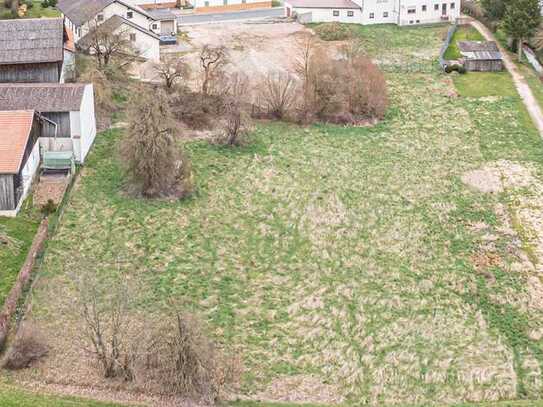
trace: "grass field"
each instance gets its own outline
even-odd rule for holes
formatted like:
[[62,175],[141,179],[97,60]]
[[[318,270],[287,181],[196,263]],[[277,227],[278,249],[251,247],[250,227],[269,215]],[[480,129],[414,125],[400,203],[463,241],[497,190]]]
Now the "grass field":
[[0,236],[0,304],[3,304],[6,297],[14,283],[18,273],[25,260],[35,234],[39,225],[40,219],[39,215],[30,209],[24,209],[17,218],[10,218],[0,217],[0,235],[8,242],[1,243],[3,240]]
[[472,26],[460,26],[454,34],[451,41],[449,47],[445,53],[444,58],[447,60],[456,60],[462,57],[457,44],[460,41],[484,41],[484,37]]
[[183,202],[152,202],[130,199],[122,192],[123,178],[116,147],[120,132],[101,133],[69,203],[57,234],[48,246],[41,276],[33,295],[33,319],[51,339],[52,350],[48,359],[34,370],[21,373],[23,379],[53,383],[107,385],[94,374],[76,342],[79,328],[71,276],[78,264],[91,264],[98,275],[124,274],[137,284],[135,311],[159,317],[172,301],[204,317],[218,342],[242,354],[246,368],[240,393],[257,399],[333,403],[344,401],[374,404],[442,404],[540,397],[542,389],[543,287],[538,275],[543,239],[538,220],[543,214],[543,144],[512,89],[509,75],[452,77],[441,72],[436,61],[446,27],[406,28],[368,26],[356,28],[367,52],[375,56],[388,78],[391,106],[385,120],[374,127],[349,128],[321,125],[305,128],[279,123],[259,123],[249,146],[238,149],[223,148],[196,141],[188,144],[198,184],[195,196]]
[[[53,17],[59,17],[60,15],[57,9],[49,7],[46,8],[42,7],[42,1],[38,0],[33,0],[33,7],[29,8],[27,14],[24,18],[30,18]],[[0,20],[7,13],[11,10],[5,8],[3,0],[0,0]]]

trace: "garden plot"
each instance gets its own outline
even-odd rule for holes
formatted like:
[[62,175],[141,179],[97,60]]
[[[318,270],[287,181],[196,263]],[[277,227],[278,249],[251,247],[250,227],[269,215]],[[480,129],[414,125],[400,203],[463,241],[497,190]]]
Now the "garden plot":
[[[15,375],[16,380],[46,386],[87,386],[113,397],[122,384],[105,381],[93,370],[90,356],[79,346],[80,317],[74,304],[73,270],[80,264],[93,264],[98,274],[112,276],[122,273],[133,283],[136,302],[132,318],[145,314],[159,318],[172,301],[204,318],[219,344],[242,355],[246,370],[236,396],[273,401],[338,402],[352,400],[373,404],[438,404],[471,401],[540,397],[541,391],[543,313],[539,301],[540,238],[537,221],[543,170],[543,145],[515,94],[491,95],[480,85],[475,96],[463,96],[470,74],[462,78],[463,88],[456,89],[450,76],[440,73],[436,60],[445,27],[401,28],[386,26],[355,29],[368,53],[387,69],[391,106],[384,121],[373,127],[353,128],[321,125],[304,128],[280,123],[260,123],[252,135],[252,144],[239,149],[226,149],[195,140],[187,144],[196,174],[197,191],[191,199],[178,203],[134,201],[122,193],[122,171],[114,153],[120,130],[100,135],[65,210],[63,220],[45,255],[42,274],[34,289],[31,319],[51,338],[51,355],[34,369]],[[508,75],[494,77],[510,88]],[[421,69],[405,70],[405,63]]]

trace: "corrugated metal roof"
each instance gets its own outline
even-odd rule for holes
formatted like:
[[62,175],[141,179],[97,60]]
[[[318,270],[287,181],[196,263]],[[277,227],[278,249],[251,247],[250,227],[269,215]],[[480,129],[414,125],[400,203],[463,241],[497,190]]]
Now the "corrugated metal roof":
[[350,0],[286,0],[286,2],[295,8],[313,8],[346,9],[360,9],[361,6]]
[[70,84],[44,83],[42,84],[0,84],[0,110],[35,110],[41,112],[60,112],[79,111],[81,104],[86,84],[76,83]]
[[0,20],[0,64],[40,63],[47,62],[57,62],[63,60],[64,33],[64,28],[63,19],[59,18],[43,18],[39,19],[26,19]]
[[19,172],[32,127],[34,116],[34,111],[0,111],[0,174],[16,174]]
[[467,59],[484,60],[501,60],[502,56],[496,43],[492,41],[458,41],[458,47],[463,56]]
[[168,20],[172,20],[176,19],[176,15],[170,11],[171,10],[158,8],[156,9],[151,9],[147,10],[148,14],[150,14],[155,20],[160,21]]

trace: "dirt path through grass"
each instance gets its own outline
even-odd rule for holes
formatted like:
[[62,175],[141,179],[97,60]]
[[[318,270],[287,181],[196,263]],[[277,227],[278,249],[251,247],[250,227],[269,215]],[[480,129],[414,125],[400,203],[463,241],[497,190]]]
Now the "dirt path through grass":
[[543,137],[543,113],[526,80],[517,67],[507,52],[503,48],[486,26],[476,20],[471,20],[470,24],[474,27],[484,36],[487,41],[494,41],[498,46],[502,54],[504,63],[507,69],[510,73],[512,77],[518,92],[541,136]]

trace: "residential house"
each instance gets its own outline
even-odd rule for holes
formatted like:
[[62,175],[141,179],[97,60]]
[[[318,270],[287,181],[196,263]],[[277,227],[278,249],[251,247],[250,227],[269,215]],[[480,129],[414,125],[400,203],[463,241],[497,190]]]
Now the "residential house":
[[285,12],[286,16],[298,15],[303,17],[304,22],[336,22],[363,24],[396,24],[401,26],[419,24],[431,24],[448,21],[453,22],[460,16],[461,8],[461,0],[335,0],[285,0]]
[[36,110],[45,122],[40,138],[41,151],[72,151],[76,162],[83,163],[94,141],[96,134],[96,129],[93,88],[92,84],[50,84],[45,83],[41,84],[0,84],[0,111]]
[[28,194],[33,180],[39,168],[40,156],[38,140],[40,136],[41,126],[39,115],[30,109],[29,111],[0,111],[0,216],[16,216],[24,200]]
[[[164,8],[158,8],[154,9],[147,10],[150,15],[157,21],[160,22],[160,28],[158,33],[162,36],[163,35],[177,35],[177,19],[176,15],[169,10]],[[157,32],[156,27],[152,31]]]
[[[160,62],[160,36],[151,31],[145,29],[129,20],[117,15],[114,15],[94,29],[100,32],[104,31],[112,34],[123,35],[130,39],[134,49],[138,52],[138,56],[156,62]],[[91,31],[81,38],[78,43],[78,48],[88,51],[93,52],[92,48],[94,44],[94,33]]]
[[128,0],[146,10],[164,8],[172,8],[180,6],[191,6],[196,13],[221,12],[237,11],[242,10],[262,8],[268,8],[272,7],[272,2],[263,0],[182,0],[178,1],[166,0]]
[[62,18],[43,18],[41,19],[26,19],[0,20],[0,83],[13,82],[33,83],[38,82],[63,82],[65,74],[65,60],[69,61],[73,56],[73,48],[70,47],[68,34],[64,26]]
[[145,30],[152,31],[156,33],[160,33],[160,21],[155,20],[151,15],[141,8],[127,0],[59,0],[57,7],[61,12],[65,20],[67,28],[74,33],[74,40],[77,45],[80,39],[86,35],[93,28],[107,21],[114,16],[118,16]]

